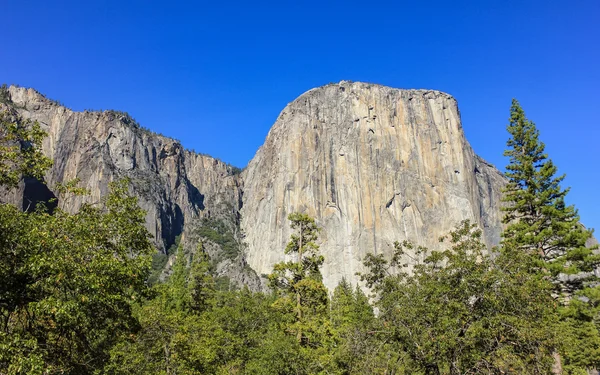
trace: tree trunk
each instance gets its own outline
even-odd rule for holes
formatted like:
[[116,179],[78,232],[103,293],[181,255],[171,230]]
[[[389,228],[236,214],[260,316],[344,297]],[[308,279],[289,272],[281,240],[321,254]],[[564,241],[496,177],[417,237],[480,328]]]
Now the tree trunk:
[[172,373],[170,363],[170,349],[168,344],[165,344],[164,347],[165,363],[166,369],[165,367],[166,373],[167,375],[171,375]]
[[[299,272],[303,272],[302,260],[303,232],[303,225],[304,224],[300,223],[298,251],[298,262]],[[301,301],[301,297],[298,289],[296,289],[297,315],[298,324],[300,324],[302,318]],[[297,335],[297,341],[300,343],[302,339],[302,332],[300,326],[298,326]]]

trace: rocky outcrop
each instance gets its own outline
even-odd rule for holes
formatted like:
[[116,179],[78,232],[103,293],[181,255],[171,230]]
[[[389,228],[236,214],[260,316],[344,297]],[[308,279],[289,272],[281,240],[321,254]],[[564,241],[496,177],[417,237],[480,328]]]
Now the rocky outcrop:
[[[234,231],[238,225],[241,200],[241,179],[231,166],[209,156],[201,155],[185,150],[178,141],[151,132],[141,127],[126,113],[114,111],[95,112],[91,111],[75,112],[46,98],[35,90],[13,87],[8,88],[9,107],[23,117],[37,121],[48,134],[43,145],[44,153],[53,159],[54,164],[45,177],[47,186],[52,187],[76,178],[80,180],[79,186],[89,189],[90,194],[86,196],[57,197],[60,207],[71,212],[76,212],[83,203],[96,203],[107,193],[109,182],[126,177],[130,179],[132,191],[138,196],[141,207],[147,211],[146,225],[151,234],[155,237],[157,246],[164,251],[175,242],[175,238],[183,234],[184,246],[193,249],[195,244],[185,242],[186,238],[198,240],[194,233],[206,219],[219,220],[227,230]],[[37,201],[39,193],[26,184],[9,199],[28,207],[28,201]],[[228,272],[228,267],[220,266],[222,273],[237,279],[238,268],[244,268],[243,258],[229,254],[227,262],[234,271]],[[247,283],[252,284],[252,276],[245,275]]]
[[[96,202],[107,193],[109,182],[127,176],[147,215],[147,228],[156,237],[157,246],[165,252],[181,234],[184,250],[192,253],[200,239],[216,264],[216,270],[236,283],[258,288],[260,283],[250,267],[260,274],[270,273],[274,264],[284,259],[283,250],[291,234],[287,218],[289,212],[300,211],[312,215],[323,229],[320,246],[325,259],[323,272],[326,285],[332,289],[344,277],[353,283],[357,282],[356,272],[362,271],[362,260],[368,252],[390,253],[394,242],[406,239],[431,248],[439,248],[438,238],[452,229],[462,220],[471,219],[483,229],[486,243],[491,246],[499,242],[501,228],[500,197],[504,179],[496,169],[475,155],[464,136],[456,101],[449,94],[428,90],[400,90],[371,84],[343,82],[308,91],[286,107],[281,113],[262,146],[240,177],[233,168],[214,158],[185,150],[178,141],[145,130],[125,113],[115,111],[93,112],[74,112],[30,89],[10,87],[2,98],[8,98],[11,108],[23,117],[37,120],[48,133],[43,149],[55,162],[45,179],[49,187],[78,177],[91,194],[84,197],[58,197],[60,207],[74,212],[85,202]],[[56,194],[29,180],[18,192],[4,198],[23,205]]]
[[274,263],[284,260],[283,250],[291,234],[286,216],[295,210],[314,216],[322,229],[321,253],[326,257],[323,272],[326,285],[332,289],[343,277],[354,283],[358,281],[355,273],[363,270],[362,260],[367,253],[391,253],[394,242],[406,239],[433,249],[439,247],[439,238],[465,219],[475,222],[483,229],[486,243],[491,246],[499,243],[501,228],[500,199],[504,178],[495,168],[476,156],[464,136],[456,100],[448,94],[429,90],[400,90],[377,85],[343,82],[308,91],[290,104],[281,112],[262,146],[243,173],[244,187],[241,227],[245,235],[248,263],[259,274],[269,273]]

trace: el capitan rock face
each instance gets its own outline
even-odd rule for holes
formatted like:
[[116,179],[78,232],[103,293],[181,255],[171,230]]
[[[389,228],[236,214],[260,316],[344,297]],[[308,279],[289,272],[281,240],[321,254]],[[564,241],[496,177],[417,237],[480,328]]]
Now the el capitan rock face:
[[483,229],[486,243],[491,246],[499,243],[501,227],[500,199],[504,179],[500,172],[475,155],[465,138],[456,101],[449,94],[428,90],[400,90],[382,86],[343,82],[310,90],[288,105],[281,113],[262,146],[243,173],[244,185],[241,226],[247,245],[247,262],[259,274],[269,273],[274,263],[284,260],[283,250],[291,235],[286,215],[297,210],[313,216],[322,229],[320,249],[325,258],[323,272],[325,284],[332,289],[343,277],[354,283],[358,281],[356,273],[363,270],[362,260],[367,253],[391,253],[394,241],[407,239],[430,248],[439,248],[439,236],[446,234],[465,218],[475,222]]
[[[501,229],[500,190],[505,182],[500,173],[475,155],[464,137],[456,102],[449,94],[428,90],[402,90],[362,83],[341,82],[310,90],[288,105],[281,113],[262,146],[240,177],[231,167],[213,158],[185,150],[178,141],[144,130],[125,114],[113,111],[97,112],[75,112],[47,99],[33,89],[9,87],[12,110],[39,122],[48,133],[43,149],[56,163],[45,178],[50,186],[76,178],[92,193],[86,197],[59,198],[59,204],[68,211],[76,211],[83,202],[95,202],[108,191],[108,182],[124,177],[130,178],[133,193],[139,196],[141,205],[147,212],[147,226],[163,251],[182,233],[184,249],[192,252],[198,240],[202,239],[211,256],[218,258],[217,271],[239,284],[248,284],[256,290],[259,281],[246,264],[259,274],[271,273],[273,264],[284,259],[283,250],[291,235],[287,215],[297,210],[313,216],[321,227],[321,252],[326,257],[323,271],[325,284],[332,289],[344,277],[353,283],[357,282],[356,272],[362,271],[362,260],[368,252],[390,253],[395,242],[407,239],[432,248],[439,248],[438,238],[452,229],[462,220],[471,219],[483,229],[486,243],[491,246],[498,243]],[[222,246],[203,238],[198,228],[206,228],[206,220],[219,220],[238,243],[241,254],[223,256]],[[8,199],[20,205],[27,190],[26,186]]]

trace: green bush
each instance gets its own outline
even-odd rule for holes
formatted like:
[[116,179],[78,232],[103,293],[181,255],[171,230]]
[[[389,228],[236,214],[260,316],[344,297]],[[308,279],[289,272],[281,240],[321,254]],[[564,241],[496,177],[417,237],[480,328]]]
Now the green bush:
[[201,225],[196,232],[199,236],[219,245],[222,251],[219,256],[215,257],[214,261],[218,262],[225,259],[233,259],[239,255],[239,246],[232,232],[223,221],[216,219],[204,218]]

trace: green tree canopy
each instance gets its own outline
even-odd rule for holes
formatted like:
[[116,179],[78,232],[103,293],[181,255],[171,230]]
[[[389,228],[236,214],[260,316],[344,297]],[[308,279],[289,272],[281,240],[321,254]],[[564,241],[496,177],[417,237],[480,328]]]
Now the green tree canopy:
[[[417,262],[410,273],[405,260],[408,254],[416,251],[410,243],[397,244],[394,256],[389,262],[380,256],[367,256],[365,264],[372,272],[362,277],[376,293],[380,315],[387,339],[398,343],[405,353],[400,359],[412,373],[435,374],[501,373],[547,374],[552,363],[553,335],[553,310],[547,281],[530,272],[531,258],[524,254],[503,254],[492,260],[484,251],[486,246],[481,242],[481,232],[468,222],[464,223],[450,234],[450,247],[444,251],[428,251],[420,247],[416,252],[427,254],[423,262]],[[387,273],[391,267],[401,271]]]
[[580,224],[577,210],[572,206],[565,205],[565,197],[570,189],[562,189],[560,185],[564,179],[564,175],[557,176],[557,168],[545,152],[545,144],[539,140],[539,131],[533,122],[527,119],[523,110],[517,101],[513,99],[508,128],[511,137],[507,143],[508,149],[503,153],[510,158],[506,173],[509,181],[504,190],[505,214],[503,222],[508,225],[503,234],[503,246],[518,248],[538,255],[552,274],[588,272],[598,265],[600,258],[584,245],[591,236],[591,231],[587,230]]
[[[557,169],[545,152],[545,146],[539,139],[539,132],[534,123],[527,119],[523,110],[517,101],[513,99],[508,129],[510,135],[504,155],[509,157],[506,175],[509,181],[504,191],[505,213],[504,222],[507,226],[503,234],[503,251],[514,254],[514,250],[534,255],[538,258],[538,268],[531,271],[545,276],[548,271],[554,281],[555,293],[559,295],[561,319],[558,328],[562,340],[559,348],[561,361],[565,372],[571,374],[584,373],[600,365],[600,333],[597,323],[600,319],[598,286],[591,288],[597,280],[592,272],[600,263],[600,255],[593,253],[593,249],[585,246],[592,233],[581,225],[579,216],[574,206],[566,206],[565,199],[569,189],[561,189],[565,175],[557,176]],[[575,274],[569,278],[559,274]]]
[[316,242],[319,230],[313,218],[307,215],[298,213],[291,213],[288,218],[291,223],[291,228],[296,230],[286,247],[285,254],[297,257],[294,261],[282,262],[275,265],[273,273],[268,276],[269,286],[277,293],[281,295],[280,305],[289,307],[293,306],[296,318],[293,329],[299,342],[312,340],[307,334],[320,328],[315,325],[310,328],[309,320],[316,317],[323,316],[327,309],[328,300],[326,287],[322,284],[322,276],[320,272],[320,268],[324,261],[324,257],[317,252],[319,248]]
[[41,149],[43,139],[46,135],[37,122],[22,119],[14,113],[8,111],[0,112],[0,186],[11,188],[16,187],[21,179],[28,176],[42,179],[47,169],[51,167],[52,161],[44,155]]
[[149,265],[149,254],[153,251],[145,226],[145,214],[137,205],[137,200],[128,194],[127,182],[111,184],[111,191],[100,208],[86,205],[75,215],[58,210],[49,215],[42,207],[32,213],[25,213],[10,205],[0,205],[0,255],[1,259],[0,276],[3,281],[0,288],[0,372],[9,374],[90,373],[102,368],[108,357],[108,351],[120,336],[135,331],[138,325],[132,314],[131,304],[145,294]]

